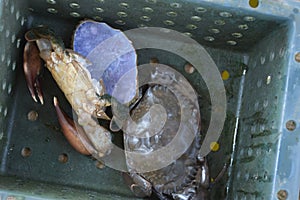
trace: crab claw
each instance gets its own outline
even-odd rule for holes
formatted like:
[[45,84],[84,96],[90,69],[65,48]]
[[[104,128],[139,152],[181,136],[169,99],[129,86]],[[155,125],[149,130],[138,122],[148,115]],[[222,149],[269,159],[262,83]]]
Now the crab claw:
[[41,88],[41,84],[39,79],[39,75],[42,67],[42,62],[39,55],[39,50],[35,42],[27,42],[24,49],[23,62],[23,67],[27,84],[28,87],[32,97],[35,102],[39,102],[38,101],[36,97],[37,96],[42,105],[44,103],[43,96]]
[[59,123],[61,126],[64,135],[73,148],[80,153],[84,155],[91,155],[96,153],[95,149],[92,145],[90,141],[87,137],[84,131],[80,125],[75,122],[70,118],[67,115],[64,111],[62,111],[59,105],[58,101],[56,97],[55,96],[53,100],[56,111],[58,118]]

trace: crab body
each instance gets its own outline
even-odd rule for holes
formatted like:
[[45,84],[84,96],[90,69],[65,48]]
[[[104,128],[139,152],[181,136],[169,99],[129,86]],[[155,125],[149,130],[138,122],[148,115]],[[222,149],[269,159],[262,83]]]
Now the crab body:
[[[96,158],[105,156],[109,154],[112,148],[111,135],[109,131],[98,124],[96,118],[109,120],[104,108],[110,104],[105,98],[101,98],[106,92],[103,82],[103,76],[95,76],[94,72],[99,66],[94,63],[89,62],[87,58],[73,50],[65,49],[61,40],[54,35],[53,31],[44,27],[37,27],[28,31],[25,36],[27,43],[24,52],[24,70],[29,89],[34,100],[37,101],[35,94],[36,92],[41,103],[43,103],[43,99],[38,78],[39,71],[41,67],[41,63],[38,58],[40,57],[45,63],[52,76],[60,88],[71,105],[73,110],[77,114],[78,122],[72,122],[59,107],[58,100],[54,97],[54,103],[63,132],[73,147],[81,153],[86,154],[91,154]],[[131,63],[135,62],[135,55],[131,55]],[[136,80],[137,73],[132,79]],[[107,32],[112,31],[115,29],[108,29]],[[122,68],[122,64],[117,66]],[[93,67],[88,68],[91,64]],[[90,74],[93,73],[93,78]]]
[[[148,85],[141,94],[140,100],[131,111],[131,118],[136,125],[131,125],[133,121],[129,120],[125,124],[124,144],[126,152],[129,174],[124,175],[133,192],[138,196],[150,196],[153,192],[161,199],[200,199],[205,200],[209,199],[208,195],[209,179],[209,172],[207,163],[205,158],[199,156],[201,136],[200,125],[200,115],[197,98],[193,89],[184,77],[172,68],[158,64],[150,67],[148,76],[153,84]],[[138,73],[143,75],[143,69]],[[141,157],[136,156],[137,152]],[[160,153],[155,154],[156,150]],[[149,166],[153,167],[152,171]]]

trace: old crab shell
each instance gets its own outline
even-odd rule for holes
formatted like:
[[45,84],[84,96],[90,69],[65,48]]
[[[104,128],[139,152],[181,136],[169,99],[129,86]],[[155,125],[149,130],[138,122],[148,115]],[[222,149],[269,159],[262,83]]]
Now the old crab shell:
[[138,84],[137,80],[137,76],[136,53],[130,41],[120,30],[114,29],[104,23],[97,22],[90,20],[86,20],[79,24],[75,31],[73,39],[73,50],[86,57],[92,64],[86,68],[91,72],[91,77],[98,81],[102,79],[105,90],[105,94],[112,96],[119,102],[123,104],[127,104],[134,99],[137,93]]

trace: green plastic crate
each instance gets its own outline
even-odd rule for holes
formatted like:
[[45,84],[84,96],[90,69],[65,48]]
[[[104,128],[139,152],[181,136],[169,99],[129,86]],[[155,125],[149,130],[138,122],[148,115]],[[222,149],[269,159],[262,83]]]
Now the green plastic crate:
[[[105,22],[115,28],[123,30],[148,26],[169,28],[183,33],[203,45],[213,59],[221,73],[226,71],[230,74],[228,80],[224,80],[227,98],[227,112],[223,131],[219,140],[220,150],[208,154],[211,176],[215,178],[226,162],[230,164],[226,174],[222,177],[221,181],[212,188],[211,199],[249,200],[256,199],[298,199],[300,182],[299,163],[300,152],[299,135],[300,111],[299,107],[300,93],[299,75],[300,69],[300,2],[296,0],[240,0],[185,0],[73,0],[0,0],[1,9],[0,14],[0,68],[0,159],[0,199],[95,199],[131,199],[135,198],[123,181],[120,172],[107,167],[99,169],[97,160],[79,154],[73,150],[61,133],[52,101],[54,95],[61,99],[61,105],[68,113],[73,112],[48,71],[44,70],[42,78],[45,100],[45,105],[39,105],[33,101],[26,87],[22,66],[22,57],[24,45],[24,33],[31,27],[42,24],[47,25],[63,38],[66,46],[70,46],[72,33],[79,21],[87,18]],[[184,71],[185,60],[173,54],[161,50],[143,49],[138,51],[138,64],[149,63],[150,58],[157,58],[160,62],[173,67],[183,74],[191,83],[199,94],[203,132],[207,130],[210,119],[210,96],[201,76],[197,73],[189,74]],[[34,121],[27,119],[30,111],[38,112],[38,118]],[[68,158],[66,162],[59,162],[58,157]],[[23,155],[31,151],[29,156]]]

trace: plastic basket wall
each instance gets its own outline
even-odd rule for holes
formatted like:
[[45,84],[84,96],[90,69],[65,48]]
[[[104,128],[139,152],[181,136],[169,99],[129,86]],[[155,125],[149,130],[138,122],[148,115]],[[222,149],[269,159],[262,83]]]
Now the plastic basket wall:
[[[212,178],[216,176],[226,162],[231,163],[227,174],[212,188],[211,199],[270,199],[298,199],[300,180],[300,146],[299,142],[300,104],[300,57],[300,2],[296,0],[263,0],[257,1],[213,0],[176,0],[88,0],[0,0],[1,9],[0,14],[0,65],[1,69],[0,78],[0,156],[1,160],[0,193],[4,199],[14,197],[18,198],[99,199],[130,199],[134,198],[121,178],[120,173],[107,167],[100,169],[96,160],[77,154],[67,142],[60,131],[52,101],[54,94],[63,100],[63,95],[48,72],[44,70],[42,79],[46,105],[39,105],[32,100],[26,87],[22,66],[22,59],[25,31],[31,27],[41,24],[47,25],[64,39],[66,46],[70,46],[72,32],[79,21],[87,18],[105,22],[113,27],[123,30],[146,26],[163,27],[173,29],[184,33],[197,41],[206,48],[217,65],[221,73],[225,71],[229,73],[229,78],[223,78],[228,100],[226,122],[219,142],[220,146],[219,151],[210,153],[208,157]],[[203,128],[205,131],[210,120],[209,95],[199,74],[189,74],[184,71],[184,60],[171,54],[157,50],[138,50],[139,64],[148,62],[153,56],[163,63],[172,66],[185,75],[199,93]],[[28,120],[28,114],[31,110],[38,113],[37,120]],[[61,104],[67,111],[72,111],[65,99]]]

